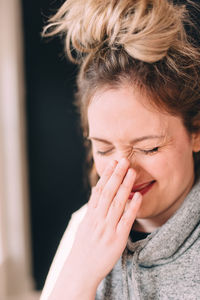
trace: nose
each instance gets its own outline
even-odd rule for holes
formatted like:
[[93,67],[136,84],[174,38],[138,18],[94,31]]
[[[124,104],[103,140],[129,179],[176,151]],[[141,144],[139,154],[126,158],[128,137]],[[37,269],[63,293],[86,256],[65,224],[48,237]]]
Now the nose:
[[131,165],[135,163],[135,157],[134,152],[132,147],[129,147],[129,148],[121,150],[116,151],[115,156],[114,160],[115,159],[117,161],[122,160],[120,159],[124,158],[128,159],[131,164]]

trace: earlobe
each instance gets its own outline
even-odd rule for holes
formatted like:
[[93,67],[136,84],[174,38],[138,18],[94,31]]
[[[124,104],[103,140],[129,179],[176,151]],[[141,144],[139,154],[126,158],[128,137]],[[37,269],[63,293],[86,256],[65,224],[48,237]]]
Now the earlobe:
[[200,130],[199,132],[193,133],[192,136],[192,144],[193,152],[199,152],[200,150]]

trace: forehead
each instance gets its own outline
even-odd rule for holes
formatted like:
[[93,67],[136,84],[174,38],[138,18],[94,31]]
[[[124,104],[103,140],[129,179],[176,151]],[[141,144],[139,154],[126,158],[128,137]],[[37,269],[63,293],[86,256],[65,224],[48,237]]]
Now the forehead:
[[106,138],[112,138],[121,140],[129,138],[131,136],[136,138],[141,135],[153,135],[157,134],[162,135],[174,130],[176,130],[177,123],[182,123],[179,117],[175,117],[165,112],[159,111],[151,106],[148,98],[136,91],[126,86],[118,89],[109,89],[95,94],[88,108],[88,114],[89,136],[100,136]]

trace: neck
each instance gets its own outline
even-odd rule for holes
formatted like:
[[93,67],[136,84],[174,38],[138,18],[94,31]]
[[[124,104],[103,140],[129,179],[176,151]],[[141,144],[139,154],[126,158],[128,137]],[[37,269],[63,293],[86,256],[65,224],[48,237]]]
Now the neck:
[[149,219],[139,219],[135,220],[135,221],[133,225],[133,230],[137,231],[142,232],[150,233],[154,231],[162,225],[159,224],[161,223],[157,221],[159,220]]

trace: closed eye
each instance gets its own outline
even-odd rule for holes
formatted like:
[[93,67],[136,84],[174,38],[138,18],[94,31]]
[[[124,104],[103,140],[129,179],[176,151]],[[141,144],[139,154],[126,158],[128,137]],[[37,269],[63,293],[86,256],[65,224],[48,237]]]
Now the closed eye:
[[108,154],[113,150],[111,149],[104,151],[97,151],[97,154],[103,156]]
[[134,150],[136,150],[136,152],[141,152],[146,155],[152,155],[158,153],[158,152],[160,148],[161,147],[153,147],[155,148],[147,149],[142,149],[138,148]]
[[[155,147],[151,149],[143,150],[145,149],[134,149],[137,150],[145,154],[145,155],[149,155],[153,154],[152,155],[158,152],[160,147],[156,146],[158,147]],[[97,151],[97,154],[102,156],[107,155],[114,149],[109,149],[105,151]]]
[[145,154],[147,155],[150,154],[154,154],[158,152],[159,148],[160,147],[154,147],[154,148],[146,150],[139,150],[141,151]]

